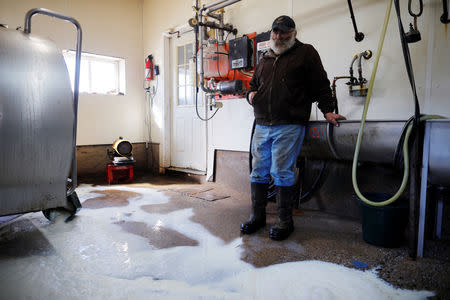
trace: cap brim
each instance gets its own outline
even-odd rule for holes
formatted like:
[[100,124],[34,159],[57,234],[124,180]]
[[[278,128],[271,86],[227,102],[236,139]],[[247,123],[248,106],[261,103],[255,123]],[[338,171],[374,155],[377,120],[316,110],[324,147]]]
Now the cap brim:
[[272,30],[276,29],[280,30],[284,32],[288,32],[294,28],[287,27],[289,26],[282,25],[280,24],[281,25],[276,25],[272,27]]

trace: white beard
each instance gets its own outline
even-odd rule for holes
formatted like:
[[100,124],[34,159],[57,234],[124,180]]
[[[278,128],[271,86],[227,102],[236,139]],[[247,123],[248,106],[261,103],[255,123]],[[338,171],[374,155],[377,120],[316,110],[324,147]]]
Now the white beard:
[[281,46],[277,46],[276,47],[275,42],[272,38],[272,35],[270,38],[270,47],[275,54],[278,55],[279,55],[285,52],[291,48],[295,43],[295,35],[293,34],[289,40],[285,41],[283,41]]

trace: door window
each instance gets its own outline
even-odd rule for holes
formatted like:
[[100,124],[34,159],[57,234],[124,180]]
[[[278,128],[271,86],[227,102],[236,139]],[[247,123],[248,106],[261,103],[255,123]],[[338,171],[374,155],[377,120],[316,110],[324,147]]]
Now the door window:
[[177,100],[178,98],[177,105],[181,106],[195,105],[194,98],[194,83],[195,77],[194,71],[193,43],[189,43],[181,46],[177,46]]

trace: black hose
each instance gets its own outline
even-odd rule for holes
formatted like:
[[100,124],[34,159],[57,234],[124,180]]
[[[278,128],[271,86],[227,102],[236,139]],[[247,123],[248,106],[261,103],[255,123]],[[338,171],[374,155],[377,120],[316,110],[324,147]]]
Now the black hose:
[[[403,145],[405,138],[406,133],[409,126],[414,120],[416,116],[411,116],[403,126],[399,141],[398,141],[396,149],[394,155],[393,166],[399,169],[403,167]],[[411,140],[410,138],[409,143],[411,146],[414,140],[413,139]],[[420,118],[421,118],[426,115],[421,113]]]
[[413,70],[410,53],[401,19],[400,12],[399,0],[394,0],[397,16],[401,42],[403,53],[404,58],[408,76],[413,94],[414,98],[415,109],[414,120],[415,126],[419,125],[420,119],[420,108],[417,95],[415,82]]
[[414,116],[411,116],[403,126],[399,141],[398,141],[396,149],[394,155],[393,165],[397,168],[401,168],[403,165],[402,161],[403,155],[403,146],[407,129],[411,123],[412,122],[414,121]]
[[339,110],[338,105],[337,97],[334,97],[334,101],[335,109],[334,110],[336,114],[339,114]]
[[252,142],[255,129],[256,125],[256,119],[254,119],[252,127],[251,134],[249,150],[249,173],[251,173],[252,169],[252,147]]
[[327,161],[323,160],[322,163],[322,165],[318,175],[316,177],[313,183],[308,191],[302,195],[300,195],[299,202],[305,202],[307,201],[303,201],[308,198],[317,188],[323,173],[326,167],[327,163]]

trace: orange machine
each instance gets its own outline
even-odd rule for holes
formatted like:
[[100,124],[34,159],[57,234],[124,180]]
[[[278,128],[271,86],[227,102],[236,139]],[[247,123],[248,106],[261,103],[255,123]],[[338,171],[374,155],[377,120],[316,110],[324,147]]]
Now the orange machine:
[[[209,63],[206,68],[205,73],[205,79],[209,80],[214,79],[214,82],[217,83],[229,81],[241,80],[243,85],[241,93],[237,94],[231,94],[223,95],[219,93],[215,93],[215,99],[218,100],[233,99],[240,98],[244,98],[246,92],[250,86],[250,81],[253,75],[254,70],[256,65],[255,60],[256,62],[256,32],[246,35],[252,43],[253,52],[252,54],[252,61],[251,66],[246,68],[236,69],[226,68],[227,72],[224,72],[224,63],[220,56],[224,54],[227,55],[229,54],[229,43],[227,42],[224,49],[225,49],[226,53],[221,53],[219,49],[220,49],[217,43],[212,46],[217,48],[219,51],[214,52],[214,55],[216,55],[216,63]],[[226,64],[228,64],[228,60],[227,58]]]

